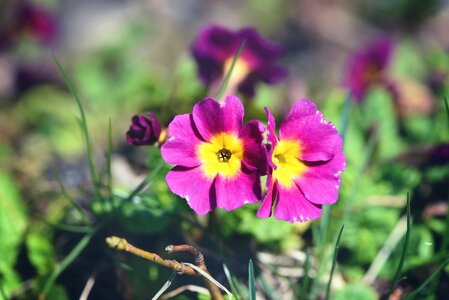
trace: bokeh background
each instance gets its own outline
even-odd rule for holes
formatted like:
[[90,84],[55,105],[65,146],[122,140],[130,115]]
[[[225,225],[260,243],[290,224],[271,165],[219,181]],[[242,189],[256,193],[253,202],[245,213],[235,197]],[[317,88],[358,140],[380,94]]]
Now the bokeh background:
[[[399,264],[404,242],[406,193],[410,193],[413,225],[401,279],[391,299],[397,299],[417,289],[448,257],[449,122],[443,99],[449,92],[449,9],[447,1],[394,0],[390,1],[272,1],[268,0],[230,1],[171,0],[165,1],[68,1],[48,0],[22,1],[0,0],[0,297],[7,299],[115,299],[140,299],[152,297],[170,277],[171,271],[109,248],[103,240],[110,235],[119,235],[141,248],[182,261],[193,261],[188,255],[164,254],[165,245],[187,243],[201,250],[212,275],[244,299],[248,298],[248,260],[255,261],[258,299],[321,299],[328,279],[335,239],[341,224],[345,225],[332,286],[332,299],[377,299],[386,294]],[[256,219],[257,205],[245,207],[230,213],[220,210],[203,217],[196,216],[184,201],[169,192],[164,177],[170,166],[162,164],[158,147],[136,147],[126,143],[125,135],[133,115],[151,110],[165,127],[176,114],[190,112],[194,104],[210,94],[198,78],[196,64],[189,50],[200,30],[210,24],[219,24],[234,30],[250,26],[285,48],[285,54],[279,62],[290,71],[288,78],[276,86],[259,84],[254,98],[242,97],[249,119],[266,120],[263,107],[268,106],[280,119],[287,114],[295,100],[306,97],[316,102],[326,118],[345,130],[345,153],[349,164],[343,176],[339,202],[319,221],[292,224],[274,219]],[[394,54],[385,72],[395,85],[395,96],[381,85],[371,85],[361,104],[351,100],[343,83],[351,57],[372,41],[387,36],[394,40]],[[446,265],[422,291],[416,299],[446,299],[449,295],[449,269]],[[77,105],[51,57],[57,58],[76,90],[85,111],[92,151],[86,151]],[[169,290],[190,284],[202,286],[201,279],[178,275]],[[188,291],[174,297],[178,299],[208,299],[205,295]],[[92,157],[100,183],[94,184],[90,178],[88,156]],[[308,279],[304,276],[306,256],[309,262]],[[143,179],[146,187],[134,193]],[[226,276],[222,264],[229,268],[231,275]]]

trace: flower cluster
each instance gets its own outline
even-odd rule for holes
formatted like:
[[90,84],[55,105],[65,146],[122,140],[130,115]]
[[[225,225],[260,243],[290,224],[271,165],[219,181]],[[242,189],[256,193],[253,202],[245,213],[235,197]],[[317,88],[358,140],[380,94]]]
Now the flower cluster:
[[[258,120],[253,120],[243,125],[244,109],[239,97],[230,95],[222,103],[208,97],[195,105],[191,114],[177,115],[169,125],[169,138],[161,148],[162,156],[167,163],[176,165],[167,175],[166,179],[169,187],[172,192],[187,200],[188,205],[197,213],[201,215],[208,213],[217,207],[232,210],[249,203],[263,201],[257,214],[261,218],[270,217],[274,206],[274,217],[291,222],[302,222],[320,217],[322,204],[332,204],[337,201],[341,173],[345,167],[345,158],[342,152],[342,140],[333,124],[326,121],[313,102],[306,99],[297,101],[290,113],[281,125],[278,138],[275,132],[275,120],[270,111],[266,109],[268,117],[267,131]],[[262,194],[261,179],[262,175],[267,175],[266,194]],[[266,130],[268,143],[264,143],[264,134]]]
[[[268,119],[267,128],[257,119],[244,124],[244,108],[240,99],[231,94],[221,102],[211,98],[206,98],[195,105],[191,114],[177,115],[168,126],[168,140],[160,147],[164,161],[175,166],[166,176],[167,184],[172,192],[187,200],[188,205],[198,214],[203,215],[218,207],[229,211],[251,203],[262,201],[257,216],[263,218],[270,217],[273,211],[275,218],[292,222],[303,222],[321,217],[321,206],[337,202],[341,173],[345,167],[345,157],[342,152],[342,140],[333,124],[326,121],[313,102],[306,99],[297,101],[287,117],[281,124],[278,137],[275,131],[275,118],[266,107]],[[213,86],[221,82],[228,71],[241,44],[245,41],[245,46],[234,66],[227,87],[250,97],[254,95],[256,82],[262,81],[271,84],[277,83],[287,75],[286,70],[274,64],[282,52],[281,47],[261,37],[254,29],[245,28],[235,32],[213,24],[202,31],[192,47],[193,55],[198,64],[200,77],[206,85]],[[147,117],[134,115],[127,137],[128,143],[135,145],[148,145],[160,140],[161,127],[154,115],[149,113]],[[262,189],[261,176],[267,176],[265,194]]]

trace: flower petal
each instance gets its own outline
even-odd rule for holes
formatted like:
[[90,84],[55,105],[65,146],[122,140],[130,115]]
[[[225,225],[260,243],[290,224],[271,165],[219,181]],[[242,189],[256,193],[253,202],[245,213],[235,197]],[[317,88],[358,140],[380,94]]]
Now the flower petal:
[[257,173],[252,172],[243,166],[242,168],[236,176],[232,177],[225,177],[217,175],[215,183],[215,187],[218,207],[223,208],[229,211],[240,207],[248,203],[254,203],[261,200],[262,196],[260,177]]
[[167,184],[172,192],[187,200],[188,205],[199,215],[203,215],[215,209],[217,204],[216,202],[215,191],[213,184],[213,179],[210,179],[204,176],[200,167],[190,168],[176,166],[170,171],[169,171],[166,177]]
[[265,147],[263,144],[263,134],[265,129],[261,122],[255,120],[251,120],[241,129],[239,138],[243,139],[244,151],[244,161],[251,166],[257,168],[261,174],[265,174],[267,171],[267,156]]
[[257,217],[262,218],[266,218],[271,217],[273,204],[276,196],[277,191],[276,182],[272,182],[272,177],[269,173],[267,180],[267,191],[262,201],[262,203],[257,213]]
[[275,206],[274,214],[276,218],[281,220],[285,220],[291,223],[296,222],[303,222],[319,218],[321,215],[321,205],[317,205],[312,203],[304,197],[299,188],[293,185],[291,189],[285,189],[278,185],[278,191],[276,207]]
[[337,153],[341,151],[342,145],[342,139],[338,133],[334,125],[330,122],[325,121],[322,113],[317,110],[315,105],[310,100],[304,99],[296,102],[286,120],[281,124],[280,131],[280,139],[290,139],[299,140],[301,144],[301,156],[299,159],[307,161],[326,161],[331,159]]
[[161,154],[165,162],[172,164],[176,164],[188,167],[194,167],[200,165],[201,163],[197,156],[196,151],[197,145],[201,142],[200,137],[194,124],[192,116],[189,114],[184,114],[182,115],[177,115],[169,125],[169,132],[170,138],[165,142],[161,148]]
[[267,123],[267,139],[270,144],[269,146],[269,150],[267,154],[267,162],[270,167],[276,170],[277,166],[273,163],[272,158],[273,152],[275,147],[276,147],[278,140],[275,131],[276,126],[275,119],[270,110],[266,107],[265,108],[265,112],[266,110],[268,120]]
[[258,32],[253,28],[242,28],[237,34],[241,41],[246,40],[244,51],[249,53],[253,57],[261,60],[265,63],[276,60],[282,55],[284,51],[282,47],[276,43],[270,41],[260,36]]
[[316,204],[333,204],[337,201],[340,182],[340,175],[346,167],[346,160],[344,155],[341,151],[333,157],[330,161],[326,162],[307,163],[308,167],[306,172],[294,181],[308,200]]
[[232,133],[237,135],[242,127],[243,123],[244,108],[239,98],[233,95],[226,96],[225,102],[221,104],[217,101],[211,98],[207,98],[196,104],[193,109],[193,116],[194,122],[203,138],[208,141],[216,134],[223,133]]

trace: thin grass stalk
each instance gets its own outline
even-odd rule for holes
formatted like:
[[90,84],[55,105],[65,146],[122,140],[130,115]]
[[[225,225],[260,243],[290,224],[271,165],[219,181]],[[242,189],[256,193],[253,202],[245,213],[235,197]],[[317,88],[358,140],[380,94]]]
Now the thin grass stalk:
[[273,288],[267,280],[263,274],[260,274],[258,280],[259,283],[268,299],[269,299],[273,300],[278,299],[275,295],[275,292]]
[[70,203],[79,213],[83,221],[89,222],[88,217],[87,219],[86,213],[83,209],[77,202],[69,193],[66,188],[57,168],[55,168],[54,171],[54,175],[59,185],[61,191],[63,195]]
[[344,224],[343,224],[340,229],[337,239],[336,243],[335,243],[333,259],[330,274],[329,280],[327,284],[325,296],[324,300],[328,300],[330,295],[330,289],[334,271],[335,270],[336,262],[340,240],[344,229]]
[[[441,253],[444,253],[449,250],[448,248],[449,242],[449,211],[446,215],[446,231],[444,235],[443,234],[443,239],[441,249]],[[449,128],[449,105],[447,97],[444,97],[445,109],[446,109],[448,124],[448,130]],[[449,208],[449,196],[448,194],[448,198],[447,202]]]
[[112,123],[111,118],[109,118],[108,135],[108,143],[107,162],[106,166],[107,170],[107,183],[110,197],[111,195],[112,197],[112,157],[113,149],[112,130]]
[[159,162],[149,175],[136,187],[126,199],[127,201],[130,200],[141,193],[155,177],[161,170],[165,164],[164,160],[160,160]]
[[97,232],[100,226],[96,226],[92,231],[86,234],[71,251],[56,267],[53,271],[46,283],[39,297],[40,300],[44,300],[49,292],[53,286],[56,280],[63,271],[75,260],[86,247],[89,243],[92,238]]
[[311,253],[310,249],[307,249],[306,254],[306,259],[304,265],[304,275],[303,280],[301,285],[300,294],[300,299],[306,299],[309,291],[310,285],[309,268],[310,270],[310,259]]
[[2,298],[2,300],[7,300],[6,293],[4,290],[3,286],[3,282],[1,283],[0,284],[0,295]]
[[236,300],[240,300],[242,297],[240,294],[240,290],[237,288],[228,268],[224,263],[223,266],[223,267],[225,275],[231,288],[231,290]]
[[88,130],[87,121],[83,107],[79,98],[71,82],[54,54],[55,53],[51,53],[52,59],[69,90],[78,107],[81,118],[79,123],[81,128],[83,137],[85,144],[90,175],[93,183],[94,183],[95,193],[98,199],[102,199],[101,194],[99,190],[101,185],[97,176],[96,168],[93,159],[93,152]]
[[431,283],[435,277],[437,277],[444,267],[449,264],[449,258],[446,258],[428,278],[428,279],[421,284],[416,290],[406,295],[403,299],[404,300],[410,300],[415,299],[415,297],[419,295],[429,283]]
[[[437,259],[443,261],[446,253],[448,253],[449,251],[449,210],[446,214],[446,218],[445,222],[446,226],[445,225],[446,230],[445,234],[443,236],[441,247],[439,251],[439,255],[441,258]],[[449,105],[447,97],[444,97],[444,104],[447,117],[448,125],[448,130],[449,128]],[[434,293],[436,289],[439,281],[440,275],[438,275],[440,274],[436,275],[436,279],[432,284],[431,288]],[[448,190],[448,194],[447,205],[449,208],[449,187]]]
[[231,65],[219,90],[217,93],[216,98],[220,100],[226,90],[227,86],[228,86],[229,82],[231,76],[236,63],[242,52],[245,46],[246,41],[243,41],[240,45],[240,46],[237,52],[232,61]]
[[410,196],[408,192],[407,194],[407,229],[405,237],[404,244],[399,264],[392,282],[386,297],[386,299],[389,299],[389,297],[394,290],[397,285],[398,281],[399,283],[399,278],[402,272],[403,265],[405,261],[405,257],[407,252],[411,228],[410,207]]

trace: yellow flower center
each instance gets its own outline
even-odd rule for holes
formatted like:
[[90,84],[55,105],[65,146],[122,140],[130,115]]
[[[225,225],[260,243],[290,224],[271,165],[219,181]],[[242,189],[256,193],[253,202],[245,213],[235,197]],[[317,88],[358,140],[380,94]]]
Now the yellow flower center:
[[284,141],[279,141],[273,151],[272,158],[273,163],[277,166],[276,170],[273,170],[273,180],[277,180],[279,184],[286,188],[290,188],[294,183],[294,179],[302,175],[306,171],[307,167],[304,163],[299,160],[301,152],[301,146],[299,141],[291,140],[282,140]]
[[225,177],[232,177],[236,175],[240,169],[244,153],[243,144],[241,140],[233,134],[221,133],[216,135],[208,142],[202,142],[197,148],[197,155],[202,163],[201,167],[205,175],[210,178],[214,178],[218,174]]
[[[228,86],[232,87],[236,87],[238,85],[245,79],[248,74],[250,70],[248,63],[241,58],[239,58],[236,62],[232,71],[228,84]],[[223,77],[225,77],[229,70],[232,64],[233,58],[234,57],[231,57],[225,61]]]

